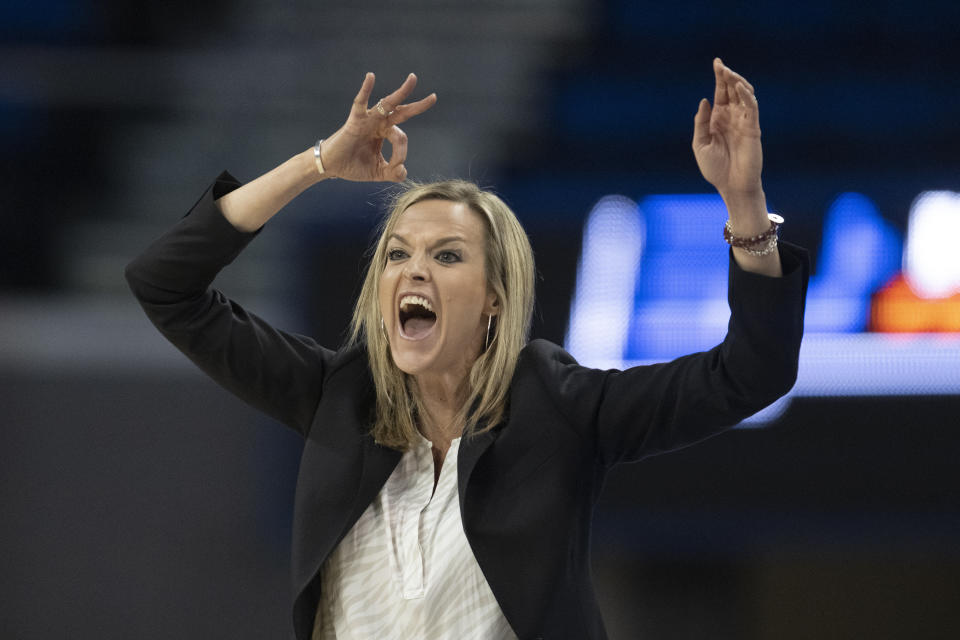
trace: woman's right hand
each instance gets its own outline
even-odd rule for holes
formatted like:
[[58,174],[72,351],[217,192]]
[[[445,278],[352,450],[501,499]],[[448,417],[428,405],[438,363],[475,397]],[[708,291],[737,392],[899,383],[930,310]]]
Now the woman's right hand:
[[[402,181],[408,176],[404,163],[407,152],[407,136],[397,125],[427,110],[436,103],[436,93],[432,94],[416,102],[402,104],[416,86],[417,78],[412,72],[397,90],[382,99],[372,108],[367,108],[375,81],[374,73],[367,73],[360,90],[354,101],[345,125],[321,143],[321,160],[327,177],[335,177],[353,181]],[[383,156],[382,149],[384,140],[390,141],[392,152],[389,161]]]
[[[216,202],[225,218],[237,229],[246,232],[256,231],[297,195],[324,178],[337,177],[354,181],[403,181],[407,174],[404,163],[407,151],[407,137],[397,125],[430,108],[436,101],[435,93],[414,103],[401,104],[416,86],[416,78],[412,73],[398,89],[384,99],[370,110],[367,106],[374,84],[374,74],[368,73],[354,102],[347,121],[340,129],[321,143],[321,158],[325,173],[319,175],[312,148],[307,149],[260,177],[220,197]],[[389,162],[382,155],[383,140],[388,140],[393,148]]]

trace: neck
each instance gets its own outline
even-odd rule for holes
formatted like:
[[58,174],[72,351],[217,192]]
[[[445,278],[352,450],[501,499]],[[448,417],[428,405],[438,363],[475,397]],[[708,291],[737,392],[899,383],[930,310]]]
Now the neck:
[[431,375],[416,376],[417,389],[425,415],[421,416],[420,430],[425,437],[437,444],[443,443],[447,446],[451,440],[461,435],[463,424],[455,424],[455,420],[467,397],[466,375],[453,375],[449,374]]

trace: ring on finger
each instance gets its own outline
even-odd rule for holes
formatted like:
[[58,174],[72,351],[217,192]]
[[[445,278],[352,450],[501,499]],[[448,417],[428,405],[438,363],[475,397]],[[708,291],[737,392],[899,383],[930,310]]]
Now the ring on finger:
[[375,106],[375,108],[381,116],[387,117],[391,115],[394,111],[392,109],[388,111],[384,106],[384,102],[381,98]]

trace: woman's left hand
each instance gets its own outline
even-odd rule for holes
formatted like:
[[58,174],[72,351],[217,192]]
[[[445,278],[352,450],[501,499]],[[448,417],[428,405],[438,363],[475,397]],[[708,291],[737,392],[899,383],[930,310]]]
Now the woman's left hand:
[[[715,187],[725,202],[729,217],[730,231],[737,237],[751,237],[768,230],[770,226],[761,179],[762,161],[761,133],[759,125],[758,104],[753,87],[747,80],[724,65],[720,58],[715,58],[713,64],[716,80],[714,103],[712,107],[706,99],[701,100],[694,122],[693,150],[699,167],[705,179]],[[744,270],[776,277],[783,274],[778,251],[775,247],[770,253],[760,256],[753,255],[741,248],[733,248],[733,257]]]
[[693,150],[703,177],[714,186],[726,202],[746,202],[762,197],[761,173],[762,163],[761,130],[759,126],[758,105],[753,86],[744,78],[723,64],[719,58],[714,58],[713,65],[716,81],[715,97],[712,108],[707,99],[701,100],[694,122]]

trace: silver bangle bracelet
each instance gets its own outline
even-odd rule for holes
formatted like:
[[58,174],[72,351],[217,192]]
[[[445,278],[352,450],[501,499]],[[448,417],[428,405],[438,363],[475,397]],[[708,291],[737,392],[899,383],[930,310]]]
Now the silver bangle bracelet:
[[320,175],[325,175],[325,170],[322,162],[321,153],[321,145],[324,139],[320,138],[317,142],[314,147],[314,156],[316,165]]

